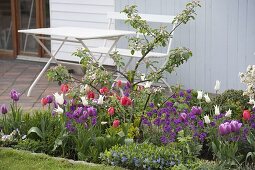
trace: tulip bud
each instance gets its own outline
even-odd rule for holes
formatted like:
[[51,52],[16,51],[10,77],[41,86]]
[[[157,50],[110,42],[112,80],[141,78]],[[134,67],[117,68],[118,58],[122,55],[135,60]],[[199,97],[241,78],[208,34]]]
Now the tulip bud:
[[104,94],[109,92],[109,89],[106,87],[104,87],[99,90],[101,94]]
[[115,128],[119,127],[120,121],[116,119],[116,120],[113,121],[113,127]]
[[216,80],[215,88],[214,86],[215,91],[219,91],[220,89],[220,85],[222,83],[218,80]]
[[5,104],[4,103],[1,107],[1,112],[2,114],[6,114],[8,112],[7,108]]
[[17,92],[17,91],[13,89],[14,90],[11,90],[10,94],[12,100],[13,98],[13,101],[17,102],[18,101],[21,94]]
[[231,117],[232,113],[232,110],[231,111],[230,109],[226,112],[225,117]]
[[121,97],[121,105],[126,106],[128,106],[132,104],[132,103],[131,99],[126,96],[122,96],[124,97]]
[[63,113],[63,109],[59,107],[59,106],[58,104],[57,108],[53,109],[53,112],[60,114]]
[[46,106],[44,105],[48,104],[48,100],[47,97],[43,98],[42,97],[41,102],[42,106]]
[[216,105],[214,106],[215,110],[215,114],[216,116],[220,115],[220,111],[219,106]]
[[203,91],[197,91],[198,95],[197,94],[197,99],[200,100],[203,98]]
[[210,120],[208,115],[206,115],[205,117],[204,115],[204,120],[206,124],[210,124]]
[[83,97],[81,97],[82,103],[85,107],[86,106],[88,105],[88,101],[86,97],[84,95]]
[[244,110],[243,113],[243,117],[245,121],[246,119],[246,121],[250,119],[251,115],[250,111],[248,110]]
[[97,103],[100,105],[104,104],[103,103],[104,96],[102,95],[100,95]]
[[117,82],[117,87],[121,87],[122,86],[122,82],[123,81],[119,80]]
[[47,95],[49,96],[46,96],[48,104],[53,102],[53,96],[51,95]]
[[87,95],[87,98],[90,99],[94,99],[95,95],[94,92],[90,91],[89,91]]
[[62,84],[61,87],[61,92],[63,93],[67,93],[69,89],[69,88],[68,84]]
[[206,102],[209,103],[211,102],[211,99],[210,99],[208,94],[205,94],[204,97]]
[[183,121],[186,120],[187,116],[187,114],[185,113],[180,113],[180,117]]
[[63,105],[64,103],[63,92],[60,96],[57,92],[54,94],[53,94],[55,98],[55,100],[59,105]]
[[86,93],[90,92],[90,88],[89,85],[86,84],[85,87],[85,91]]
[[115,112],[115,111],[114,107],[110,107],[108,110],[108,114],[111,116],[113,116]]

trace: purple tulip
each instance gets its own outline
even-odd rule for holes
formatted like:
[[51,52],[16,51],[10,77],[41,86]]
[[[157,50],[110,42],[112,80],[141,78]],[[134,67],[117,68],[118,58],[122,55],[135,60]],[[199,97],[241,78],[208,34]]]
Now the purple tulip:
[[228,134],[232,132],[238,132],[240,129],[242,125],[242,123],[237,122],[239,121],[233,120],[229,123],[229,122],[222,123],[219,127],[219,131],[220,135],[224,135]]
[[242,123],[237,122],[239,121],[233,120],[232,120],[230,124],[231,126],[231,131],[234,132],[238,132],[240,129],[242,125]]
[[17,91],[13,89],[14,90],[11,90],[10,95],[11,99],[14,99],[12,100],[17,102],[18,101],[21,94],[17,92]]
[[95,108],[93,107],[89,107],[88,109],[87,107],[88,114],[91,116],[96,116],[97,114],[97,112]]
[[1,107],[1,110],[2,114],[6,114],[8,112],[7,108],[5,104],[4,103]]
[[52,95],[48,95],[47,97],[46,95],[47,101],[48,105],[49,104],[53,102],[53,96]]
[[224,135],[227,134],[225,125],[223,124],[222,123],[219,127],[219,131],[220,135]]
[[180,116],[181,120],[185,121],[187,117],[187,114],[185,113],[180,113]]

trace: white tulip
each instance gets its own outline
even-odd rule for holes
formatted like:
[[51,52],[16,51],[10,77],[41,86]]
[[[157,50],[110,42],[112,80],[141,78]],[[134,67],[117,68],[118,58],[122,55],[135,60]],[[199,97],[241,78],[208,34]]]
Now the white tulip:
[[198,95],[197,94],[197,99],[201,100],[203,97],[203,91],[197,91]]
[[231,111],[230,109],[226,112],[225,117],[231,117],[232,113],[232,110]]
[[210,119],[208,115],[206,115],[205,117],[204,115],[204,120],[206,124],[209,124],[210,123]]
[[90,86],[86,84],[85,87],[85,91],[87,94],[90,90]]
[[254,99],[250,97],[249,102],[248,103],[254,106],[253,107],[254,109],[255,105],[255,100]]
[[108,123],[109,122],[103,122],[105,121],[101,122],[101,125],[104,125]]
[[204,97],[206,102],[209,103],[211,102],[211,99],[210,99],[208,94],[205,94]]
[[219,91],[220,89],[221,82],[218,80],[216,80],[215,88],[214,86],[215,91]]
[[100,95],[97,103],[100,105],[102,105],[104,101],[102,100],[104,100],[104,96],[102,95]]
[[80,85],[80,93],[84,93],[85,91],[85,86],[84,85]]
[[142,74],[141,76],[141,80],[144,81],[145,79],[145,74]]
[[85,107],[86,106],[88,105],[88,101],[86,97],[84,96],[82,97],[80,97],[82,101],[82,103]]
[[57,93],[53,94],[55,98],[55,100],[59,105],[63,105],[64,102],[63,93],[60,95],[56,92]]
[[150,88],[152,84],[153,83],[149,81],[148,80],[145,84],[144,88]]
[[59,107],[59,104],[58,107],[53,110],[55,112],[59,114],[63,113],[63,109]]
[[215,114],[216,116],[220,115],[220,111],[219,106],[216,105],[214,106],[215,110]]

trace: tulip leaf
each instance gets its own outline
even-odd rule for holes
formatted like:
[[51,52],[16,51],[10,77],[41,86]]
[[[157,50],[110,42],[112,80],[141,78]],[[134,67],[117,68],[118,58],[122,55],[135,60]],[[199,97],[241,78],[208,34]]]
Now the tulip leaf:
[[34,133],[39,137],[42,139],[44,138],[44,136],[41,130],[37,127],[34,127],[30,128],[27,134],[28,136],[33,133]]

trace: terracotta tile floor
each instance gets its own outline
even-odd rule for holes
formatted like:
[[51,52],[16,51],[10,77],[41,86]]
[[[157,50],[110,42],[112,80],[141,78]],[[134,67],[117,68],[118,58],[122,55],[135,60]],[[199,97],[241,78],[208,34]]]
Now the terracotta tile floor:
[[42,108],[40,102],[41,98],[49,94],[52,94],[59,90],[59,85],[55,82],[49,82],[46,76],[44,75],[33,89],[30,97],[27,97],[27,92],[30,86],[35,78],[39,73],[43,67],[45,63],[33,62],[17,60],[0,60],[0,105],[4,103],[8,105],[11,101],[9,94],[12,89],[16,90],[22,94],[18,103],[25,110],[35,109]]

